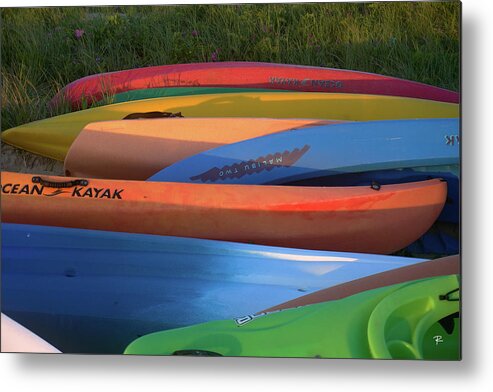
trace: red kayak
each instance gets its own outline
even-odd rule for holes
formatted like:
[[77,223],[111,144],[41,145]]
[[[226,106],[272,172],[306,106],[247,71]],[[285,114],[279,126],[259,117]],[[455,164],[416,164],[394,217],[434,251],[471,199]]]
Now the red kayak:
[[172,87],[221,87],[274,89],[296,91],[388,95],[423,99],[455,103],[459,103],[459,94],[456,92],[416,82],[370,73],[308,66],[250,62],[221,62],[217,63],[199,63],[156,66],[91,75],[72,82],[62,89],[51,101],[52,106],[64,99],[71,103],[74,108],[79,108],[83,100],[88,104],[99,100],[105,95],[112,95],[138,89]]

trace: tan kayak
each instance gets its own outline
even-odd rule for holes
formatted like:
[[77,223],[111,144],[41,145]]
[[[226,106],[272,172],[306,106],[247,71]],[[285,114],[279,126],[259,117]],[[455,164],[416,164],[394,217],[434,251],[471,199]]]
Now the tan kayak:
[[146,119],[94,122],[85,126],[70,148],[65,159],[65,172],[67,176],[80,176],[96,178],[138,180],[145,180],[162,169],[176,162],[196,154],[219,146],[292,129],[335,123],[340,121],[312,119],[231,118],[164,118],[162,119]]
[[1,316],[1,352],[11,352],[42,353],[60,353],[60,351],[50,344],[38,336],[9,317],[2,313]]
[[259,312],[260,313],[298,307],[317,303],[340,299],[369,290],[420,279],[449,275],[455,275],[460,274],[460,259],[458,254],[437,259],[402,267],[348,282],[309,294],[264,310]]

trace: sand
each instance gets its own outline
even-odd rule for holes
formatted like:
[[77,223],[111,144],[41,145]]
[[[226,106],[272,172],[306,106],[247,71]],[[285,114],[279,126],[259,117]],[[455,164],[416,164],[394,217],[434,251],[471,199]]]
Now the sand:
[[27,152],[23,150],[13,147],[2,142],[1,147],[1,170],[14,172],[39,174],[58,175],[64,175],[63,162],[58,161]]

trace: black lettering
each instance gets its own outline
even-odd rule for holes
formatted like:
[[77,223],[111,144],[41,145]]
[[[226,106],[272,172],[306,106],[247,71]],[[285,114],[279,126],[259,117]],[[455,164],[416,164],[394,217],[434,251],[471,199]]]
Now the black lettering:
[[84,190],[83,189],[83,187],[76,187],[73,189],[72,196],[72,197],[77,196],[77,197],[81,197],[80,191]]
[[105,189],[105,190],[101,196],[101,198],[111,198],[111,194],[109,189]]
[[95,188],[94,189],[96,193],[94,197],[97,198],[99,194],[103,191],[103,188],[99,189]]
[[88,188],[84,193],[82,196],[83,197],[91,197],[92,199],[93,195],[92,192],[92,188]]
[[33,185],[33,187],[31,189],[30,194],[33,195],[35,193],[39,194],[37,195],[42,195],[43,189],[44,191],[44,186]]
[[[9,183],[2,186],[2,193],[10,193],[10,189],[13,186],[11,185],[13,184]],[[7,188],[8,186],[9,188]]]
[[240,178],[244,175],[258,173],[264,170],[270,171],[278,166],[287,167],[291,166],[296,162],[309,150],[310,146],[306,145],[302,149],[296,148],[292,151],[277,152],[277,153],[259,157],[255,160],[251,160],[247,162],[239,162],[231,166],[227,165],[220,169],[216,167],[209,170],[199,175],[190,178],[191,180],[195,180],[199,179],[203,182],[208,181],[215,181],[220,178]]
[[29,194],[29,184],[28,186],[27,184],[23,186],[19,192],[19,194]]
[[121,194],[123,191],[123,189],[119,189],[121,190],[115,190],[113,194],[113,199],[117,198],[118,199],[122,199]]
[[17,192],[20,185],[21,184],[15,184],[12,189],[11,193],[13,194],[17,194],[19,192]]

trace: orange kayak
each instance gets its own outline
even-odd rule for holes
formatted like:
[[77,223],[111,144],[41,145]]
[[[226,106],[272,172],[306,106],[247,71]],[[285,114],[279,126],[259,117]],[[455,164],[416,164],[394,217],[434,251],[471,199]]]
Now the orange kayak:
[[459,255],[453,255],[437,259],[426,261],[393,269],[347,282],[308,294],[264,310],[257,313],[271,312],[279,310],[292,308],[345,298],[362,292],[388,286],[427,278],[460,274],[460,262]]
[[301,119],[239,118],[167,118],[165,119],[155,119],[104,121],[91,123],[84,127],[71,146],[65,158],[65,172],[67,176],[86,176],[95,178],[145,180],[166,167],[174,163],[191,156],[219,146],[292,129],[336,123],[341,121]]
[[377,187],[316,187],[194,184],[68,178],[64,177],[42,177],[25,174],[2,172],[2,221],[6,222],[166,235],[232,241],[277,246],[366,253],[392,253],[412,243],[429,229],[444,207],[447,191],[446,182],[439,179],[419,182]]

